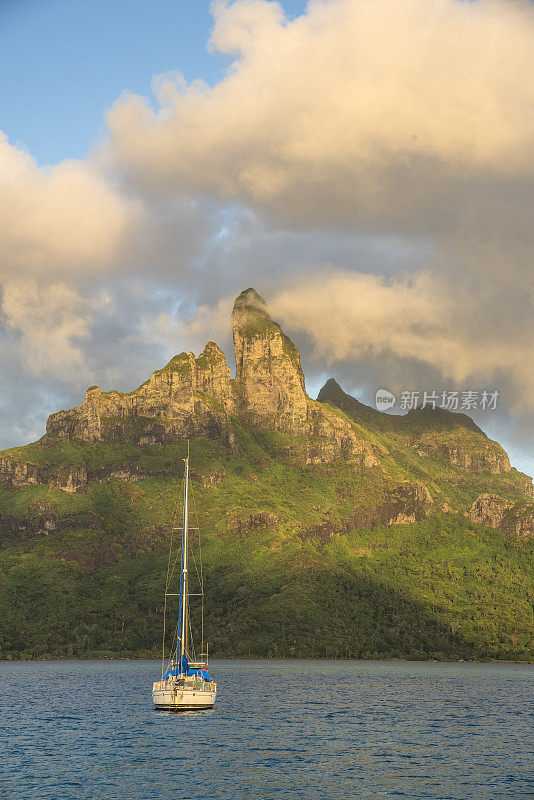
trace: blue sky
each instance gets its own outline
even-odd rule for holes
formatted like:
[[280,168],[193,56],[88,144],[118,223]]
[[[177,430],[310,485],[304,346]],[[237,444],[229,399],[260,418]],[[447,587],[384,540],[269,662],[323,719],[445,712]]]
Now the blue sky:
[[[534,85],[523,77],[534,72],[534,4],[415,0],[283,1],[285,19],[268,0],[239,0],[214,16],[209,2],[118,0],[0,0],[0,379],[0,448],[42,436],[48,412],[79,404],[88,384],[130,390],[180,349],[201,350],[207,338],[219,341],[231,359],[228,306],[239,291],[253,284],[270,301],[274,313],[300,347],[309,388],[314,392],[329,375],[370,405],[377,390],[500,390],[499,411],[474,419],[504,445],[518,467],[534,472],[534,373],[531,352],[534,319],[531,257],[534,241],[530,210],[534,205]],[[171,79],[159,99],[150,93],[153,77],[180,72],[188,84],[199,77],[213,89],[199,93]],[[215,29],[219,49],[208,52],[208,40]]]
[[[0,0],[0,127],[13,142],[22,144],[41,163],[54,163],[67,158],[82,158],[98,139],[104,122],[103,113],[125,91],[149,95],[152,76],[179,69],[188,81],[201,78],[211,84],[220,79],[229,62],[227,57],[206,50],[213,22],[209,3],[202,0],[150,0]],[[287,0],[282,5],[290,17],[302,12],[307,4],[301,0]]]

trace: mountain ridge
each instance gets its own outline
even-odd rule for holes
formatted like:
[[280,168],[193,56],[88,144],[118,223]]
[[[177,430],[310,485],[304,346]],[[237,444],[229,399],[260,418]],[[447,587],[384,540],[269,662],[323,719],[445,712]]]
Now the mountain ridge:
[[[434,505],[430,489],[417,475],[422,467],[399,469],[393,452],[400,447],[424,459],[436,459],[466,473],[504,475],[512,471],[504,448],[487,437],[468,415],[430,407],[412,410],[404,415],[390,415],[369,407],[344,392],[334,378],[328,379],[315,400],[308,396],[298,350],[270,315],[265,301],[252,287],[238,295],[231,314],[237,372],[233,379],[225,355],[216,343],[209,341],[198,358],[192,353],[179,353],[131,392],[103,391],[97,386],[89,386],[82,405],[50,415],[41,444],[45,451],[61,441],[114,444],[127,443],[143,447],[178,443],[199,436],[220,440],[231,452],[235,442],[232,420],[292,437],[284,453],[297,463],[312,467],[341,459],[357,472],[375,468],[383,474],[397,470],[399,480],[390,489],[396,505],[399,495],[406,497],[406,509],[384,518],[385,498],[380,501],[382,512],[377,515],[365,509],[362,520],[374,520],[375,524],[414,521],[438,508],[459,510],[509,531],[510,500],[534,497],[531,478],[518,474],[514,487],[517,498],[503,497],[496,491],[482,491],[468,508],[456,508],[447,497],[441,505]],[[32,460],[25,461],[11,457],[21,449],[17,448],[0,453],[0,481],[14,489],[42,482],[54,485],[67,492],[83,492],[92,473],[85,463],[74,465],[68,473],[63,466],[53,477]],[[534,536],[530,507],[512,526],[518,535]],[[136,476],[119,466],[108,474]],[[501,500],[502,515],[499,519],[494,498]]]

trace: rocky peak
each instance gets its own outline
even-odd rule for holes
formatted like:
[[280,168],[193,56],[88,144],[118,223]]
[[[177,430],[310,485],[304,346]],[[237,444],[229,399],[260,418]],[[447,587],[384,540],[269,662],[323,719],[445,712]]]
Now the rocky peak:
[[232,313],[232,325],[234,332],[237,327],[243,331],[247,328],[251,334],[255,330],[260,330],[264,327],[273,324],[269,313],[268,313],[266,301],[252,288],[248,288],[242,292],[235,300]]
[[254,289],[246,289],[235,301],[232,318],[237,370],[233,381],[224,353],[214,342],[209,342],[199,357],[183,352],[176,355],[162,368],[157,370],[139,387],[131,392],[103,391],[97,386],[90,387],[82,404],[76,408],[51,415],[47,425],[48,438],[77,439],[114,443],[131,442],[142,446],[176,441],[200,434],[219,439],[232,447],[234,439],[233,417],[255,427],[283,432],[298,437],[287,446],[291,457],[310,465],[329,463],[341,458],[355,469],[369,469],[379,465],[382,449],[354,430],[349,418],[324,404],[313,401],[306,395],[304,377],[297,348],[271,318],[264,300]]
[[385,416],[373,408],[362,403],[344,391],[334,378],[329,378],[320,391],[317,397],[317,402],[328,403],[336,407],[343,411],[352,419],[357,422],[361,422],[364,424],[369,421],[375,421]]
[[[497,474],[511,470],[507,457],[499,445],[489,440],[467,416],[443,411],[424,410],[401,416],[381,413],[346,394],[335,380],[329,379],[314,402],[306,395],[304,377],[297,348],[270,315],[265,300],[250,287],[240,294],[233,305],[232,322],[237,370],[233,381],[223,351],[213,342],[208,342],[200,356],[185,352],[177,354],[162,368],[157,370],[138,388],[129,392],[103,391],[97,386],[90,387],[82,404],[76,408],[51,415],[46,426],[49,437],[114,443],[131,442],[142,446],[176,441],[200,434],[219,439],[232,447],[234,418],[254,427],[283,432],[297,437],[288,447],[293,457],[306,464],[319,465],[341,459],[357,470],[379,468],[388,452],[386,440],[392,434],[394,446],[408,447],[419,456],[439,459],[464,472],[490,472]],[[11,467],[6,463],[4,472],[9,473]]]
[[215,343],[209,342],[200,356],[196,359],[193,353],[183,352],[174,356],[163,368],[157,370],[136,390],[126,393],[113,390],[105,393],[97,386],[90,387],[80,407],[50,415],[47,425],[47,434],[62,438],[79,438],[88,441],[114,441],[128,440],[141,444],[149,444],[158,441],[172,441],[178,432],[187,437],[195,428],[194,417],[202,418],[206,428],[213,428],[213,418],[233,409],[233,394],[230,381],[231,373],[223,353]]
[[254,289],[250,288],[241,293],[235,302],[232,315],[232,323],[236,363],[236,379],[239,409],[246,419],[253,423],[267,424],[277,430],[298,431],[307,417],[308,403],[299,353],[292,341],[284,334],[280,326],[271,319],[265,301]]
[[226,357],[224,353],[216,343],[209,341],[195,363],[196,373],[196,391],[209,396],[222,405],[228,412],[234,408],[233,393],[230,382],[231,378],[231,371],[226,362]]
[[319,392],[317,399],[320,402],[329,402],[331,399],[336,398],[345,394],[340,386],[334,378],[329,378],[323,386]]

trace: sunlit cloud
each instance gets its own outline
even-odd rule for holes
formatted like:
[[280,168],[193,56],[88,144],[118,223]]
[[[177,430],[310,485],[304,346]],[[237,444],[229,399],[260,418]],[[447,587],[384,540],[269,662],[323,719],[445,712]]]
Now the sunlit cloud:
[[436,192],[448,193],[471,177],[476,186],[482,179],[499,182],[514,176],[534,175],[533,85],[524,78],[534,70],[534,9],[530,3],[493,0],[469,3],[447,0],[437,3],[426,0],[316,0],[308,5],[307,13],[289,22],[278,3],[243,0],[231,4],[215,2],[212,47],[236,58],[228,76],[213,87],[170,75],[154,83],[156,109],[140,96],[127,96],[118,101],[108,115],[113,157],[134,180],[154,190],[213,194],[221,198],[236,198],[302,224],[383,223],[418,228],[417,220],[409,217],[415,208],[421,213],[429,197],[434,205]]

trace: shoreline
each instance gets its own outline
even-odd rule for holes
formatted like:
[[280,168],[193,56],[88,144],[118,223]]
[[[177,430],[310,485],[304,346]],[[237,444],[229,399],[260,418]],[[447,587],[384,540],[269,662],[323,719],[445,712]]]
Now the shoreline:
[[[486,660],[446,659],[448,660],[426,659],[379,658],[374,659],[350,658],[299,657],[243,656],[236,657],[226,656],[214,656],[209,660],[214,661],[249,662],[253,661],[278,662],[293,662],[300,663],[304,662],[331,663],[390,663],[413,664],[489,665],[493,664],[502,665],[517,665],[534,666],[534,660],[490,659]],[[161,662],[161,656],[97,656],[75,657],[18,658],[8,659],[0,657],[0,664],[21,663],[83,662],[122,661],[148,661]]]

